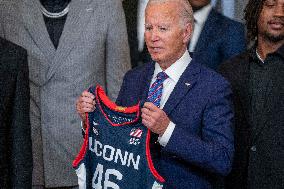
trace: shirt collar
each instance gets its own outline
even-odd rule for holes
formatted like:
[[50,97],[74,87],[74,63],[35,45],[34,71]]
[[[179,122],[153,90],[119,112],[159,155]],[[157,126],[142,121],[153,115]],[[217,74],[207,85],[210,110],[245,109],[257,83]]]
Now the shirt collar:
[[[175,82],[177,83],[180,77],[184,71],[191,61],[193,59],[190,56],[188,51],[186,50],[182,57],[179,59],[168,68],[164,71],[169,77],[171,79]],[[156,77],[158,73],[163,71],[157,62],[156,64],[155,62],[155,69],[154,73],[153,78],[157,78]]]
[[259,60],[260,61],[263,63],[264,63],[264,61],[260,56],[257,51],[257,47],[255,50],[256,56]]
[[254,44],[249,50],[249,56],[250,62],[253,62],[260,66],[264,66],[264,62],[258,57],[256,49],[257,45],[258,44]]
[[198,24],[202,24],[206,22],[204,21],[206,21],[209,14],[212,9],[212,6],[209,2],[209,4],[205,6],[199,10],[195,12],[194,13],[193,15],[195,20]]
[[[262,60],[258,54],[256,49],[257,45],[256,44],[254,45],[253,46],[250,51],[250,56],[254,61],[264,63],[265,61],[266,60]],[[267,57],[270,55],[276,54],[280,56],[284,59],[284,43],[280,48],[276,49],[278,50],[274,52],[268,54]]]

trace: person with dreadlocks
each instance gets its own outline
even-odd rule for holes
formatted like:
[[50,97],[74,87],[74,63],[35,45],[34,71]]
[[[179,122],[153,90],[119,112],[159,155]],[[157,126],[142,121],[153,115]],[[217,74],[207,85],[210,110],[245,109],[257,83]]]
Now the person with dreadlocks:
[[235,156],[232,171],[226,179],[226,188],[231,189],[284,189],[284,96],[284,0],[249,0],[245,10],[245,16],[248,38],[254,45],[246,52],[231,59],[220,66],[219,70],[231,83],[234,95],[235,115]]

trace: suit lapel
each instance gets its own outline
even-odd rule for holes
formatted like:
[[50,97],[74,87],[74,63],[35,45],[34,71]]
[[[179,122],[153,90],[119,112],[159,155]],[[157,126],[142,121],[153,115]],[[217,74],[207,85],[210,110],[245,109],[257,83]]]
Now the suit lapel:
[[141,95],[142,93],[141,99],[145,101],[147,101],[148,93],[152,79],[154,72],[155,68],[155,64],[154,62],[150,62],[152,63],[148,65],[150,66],[147,66],[144,73],[148,73],[144,75],[141,79],[143,82],[141,86],[145,86],[146,87],[142,87]]
[[40,50],[45,56],[47,60],[52,60],[54,56],[55,52],[55,49],[53,44],[50,38],[44,22],[43,16],[40,10],[40,4],[38,0],[24,0],[21,7],[22,9],[23,14],[22,15],[24,24],[31,37]]
[[165,105],[163,109],[167,114],[168,115],[170,115],[171,111],[175,108],[184,97],[194,86],[198,79],[198,76],[200,72],[200,68],[197,63],[194,62],[194,60],[192,60],[178,81],[178,82],[175,87]]
[[69,54],[73,47],[75,46],[76,42],[84,29],[89,22],[89,21],[91,17],[94,13],[94,9],[97,8],[91,5],[92,0],[74,0],[76,1],[71,1],[70,6],[70,10],[69,10],[65,25],[61,36],[60,39],[59,45],[55,54],[55,56],[50,66],[49,73],[48,71],[47,77],[49,78],[54,74],[58,67],[66,58]]

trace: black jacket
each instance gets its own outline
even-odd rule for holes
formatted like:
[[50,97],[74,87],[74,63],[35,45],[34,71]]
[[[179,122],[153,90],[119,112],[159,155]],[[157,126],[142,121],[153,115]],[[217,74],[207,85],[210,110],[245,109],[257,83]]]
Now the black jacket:
[[256,117],[254,112],[254,120],[251,120],[252,111],[256,110],[252,106],[252,85],[250,85],[252,64],[256,62],[255,50],[250,50],[240,55],[235,57],[221,65],[219,70],[223,76],[229,80],[232,86],[235,110],[235,156],[232,171],[226,180],[227,189],[280,189],[284,188],[284,103],[284,45],[275,53],[268,55],[266,59],[265,74],[263,77],[268,77],[267,81],[268,85],[262,89],[254,89],[256,92],[263,93],[264,97],[263,102],[253,102],[256,103],[263,103],[263,107]]
[[29,89],[28,68],[26,51],[20,47],[0,38],[0,174],[1,172],[0,181],[0,189],[17,188],[23,188],[31,189],[32,171],[32,153],[31,132],[29,114]]
[[137,17],[139,5],[139,0],[123,0],[122,2],[125,15],[127,29],[128,37],[128,41],[130,50],[130,54],[132,67],[133,68],[137,66],[141,63],[146,63],[150,61],[151,61],[151,57],[147,49],[146,44],[144,44],[144,47],[141,53],[138,49],[138,44],[137,31],[137,23],[138,25]]

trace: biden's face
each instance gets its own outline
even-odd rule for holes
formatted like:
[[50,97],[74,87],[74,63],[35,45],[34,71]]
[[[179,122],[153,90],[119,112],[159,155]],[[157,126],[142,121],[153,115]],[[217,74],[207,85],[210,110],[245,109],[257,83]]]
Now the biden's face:
[[166,3],[158,3],[149,5],[146,9],[145,18],[145,39],[147,47],[152,59],[160,65],[162,69],[168,67],[172,64],[182,56],[186,49],[188,38],[188,32],[182,24],[181,19],[178,13],[178,8],[175,2],[168,2]]

